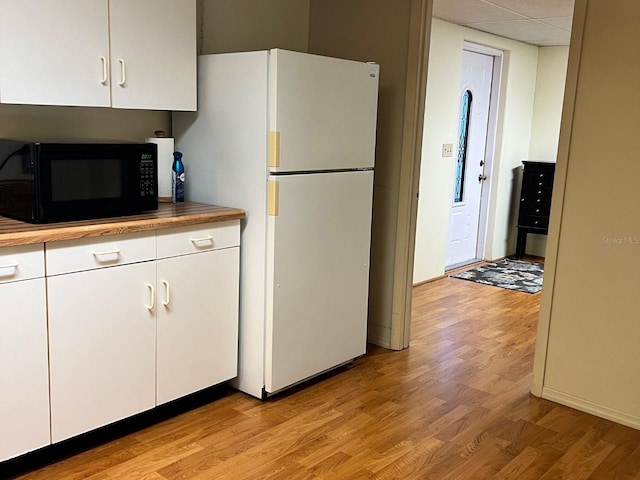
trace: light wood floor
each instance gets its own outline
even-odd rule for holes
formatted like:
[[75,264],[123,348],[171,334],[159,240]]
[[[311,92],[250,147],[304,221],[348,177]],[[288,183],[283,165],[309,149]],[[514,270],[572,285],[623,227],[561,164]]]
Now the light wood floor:
[[540,294],[530,295],[448,278],[415,288],[412,347],[399,353],[371,346],[368,355],[333,376],[265,403],[236,392],[205,406],[27,474],[21,479],[216,479],[419,479],[423,480],[496,479],[540,480],[559,479],[640,479],[640,432],[529,395]]

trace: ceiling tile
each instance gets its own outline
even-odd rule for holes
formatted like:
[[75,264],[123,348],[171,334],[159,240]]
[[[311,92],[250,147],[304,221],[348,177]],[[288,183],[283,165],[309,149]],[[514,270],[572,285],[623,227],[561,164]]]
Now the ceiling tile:
[[534,19],[557,17],[571,17],[573,14],[574,4],[574,0],[493,0],[485,0],[485,1]]
[[480,22],[468,23],[466,26],[505,37],[536,45],[569,45],[570,33],[562,29],[533,20],[516,20],[518,21],[500,22]]
[[574,0],[434,0],[433,9],[433,16],[455,24],[467,26],[479,30],[536,45],[569,45],[570,37]]
[[566,31],[570,32],[572,27],[572,17],[562,17],[558,18],[547,18],[539,19],[540,22],[556,27],[560,28]]
[[433,16],[457,24],[472,22],[506,21],[524,19],[523,16],[509,11],[505,9],[482,0],[441,0],[434,2],[433,11]]

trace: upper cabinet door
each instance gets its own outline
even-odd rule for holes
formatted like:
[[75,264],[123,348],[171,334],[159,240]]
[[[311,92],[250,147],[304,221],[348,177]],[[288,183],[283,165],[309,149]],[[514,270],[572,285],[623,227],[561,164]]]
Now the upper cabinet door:
[[196,0],[110,0],[111,66],[112,88],[112,106],[118,108],[159,109],[166,110],[196,110]]
[[270,57],[270,113],[270,145],[269,164],[271,172],[300,172],[373,167],[376,133],[378,82],[378,65],[281,50],[272,50]]
[[0,100],[4,103],[14,103],[54,105],[110,106],[110,91],[108,73],[109,50],[108,15],[108,0],[0,0]]

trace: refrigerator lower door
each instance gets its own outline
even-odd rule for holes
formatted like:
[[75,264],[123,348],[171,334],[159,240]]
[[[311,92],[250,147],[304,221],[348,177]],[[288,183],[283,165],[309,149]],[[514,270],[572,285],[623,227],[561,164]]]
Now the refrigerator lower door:
[[367,317],[373,171],[359,171],[299,175],[271,176],[269,180],[269,211],[267,223],[267,300],[265,362],[265,389],[268,394],[273,393],[365,354]]

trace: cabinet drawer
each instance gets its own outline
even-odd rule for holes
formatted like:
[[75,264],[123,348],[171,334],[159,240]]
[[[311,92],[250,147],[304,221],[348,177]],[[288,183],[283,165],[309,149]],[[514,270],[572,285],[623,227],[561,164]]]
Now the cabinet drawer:
[[529,227],[542,228],[547,229],[549,225],[549,216],[540,216],[528,215],[520,218],[520,221],[518,222],[518,226],[523,227]]
[[164,258],[181,255],[238,246],[240,242],[240,237],[239,220],[205,224],[162,230],[157,232],[157,258]]
[[546,205],[530,205],[526,204],[521,206],[520,212],[519,214],[520,218],[532,216],[538,217],[542,216],[542,217],[546,216],[547,218],[550,214],[550,206]]
[[532,171],[525,171],[526,183],[536,187],[547,188],[553,188],[554,172],[552,171],[536,170]]
[[115,235],[86,239],[71,240],[46,243],[46,272],[47,276],[80,271],[89,270],[150,260],[154,260],[156,255],[155,232],[140,232],[127,234]]
[[523,191],[521,198],[521,202],[533,205],[541,205],[548,206],[551,204],[552,190],[544,188],[530,188]]
[[44,251],[43,244],[28,245],[0,248],[0,283],[36,278],[44,276]]

